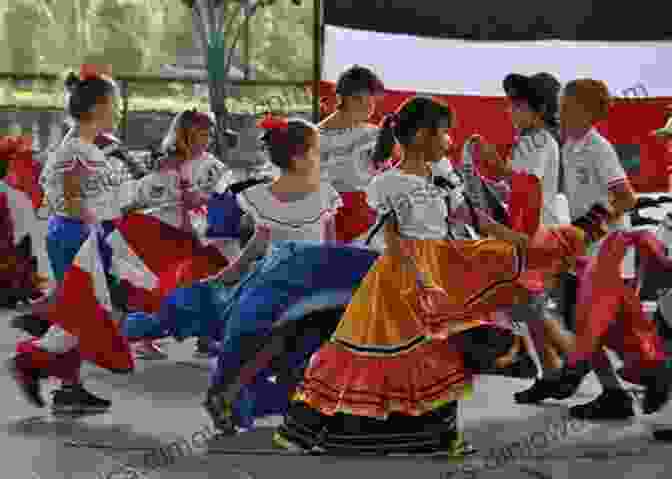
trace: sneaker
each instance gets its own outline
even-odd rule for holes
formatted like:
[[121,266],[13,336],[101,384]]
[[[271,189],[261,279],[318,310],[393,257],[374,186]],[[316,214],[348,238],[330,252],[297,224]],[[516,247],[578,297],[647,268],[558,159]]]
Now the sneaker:
[[210,354],[210,344],[208,339],[202,338],[198,338],[196,345],[196,348],[193,354],[194,358],[200,359],[209,358]]
[[627,392],[623,390],[605,390],[594,400],[586,404],[574,406],[570,408],[570,416],[577,419],[588,420],[623,420],[631,418],[635,416],[632,396]]
[[111,401],[104,399],[98,397],[89,392],[80,385],[74,386],[65,386],[53,393],[52,411],[56,414],[92,414],[106,412],[111,406]]
[[653,436],[654,440],[664,442],[672,442],[672,429],[657,429],[653,431]]
[[135,349],[136,356],[138,359],[151,360],[160,360],[165,359],[169,356],[153,341],[149,341],[147,342],[141,342]]
[[29,314],[24,314],[13,317],[10,321],[10,327],[24,331],[34,337],[41,337],[47,332],[50,327],[49,321],[40,317],[39,315]]
[[517,404],[535,404],[548,399],[564,400],[574,395],[578,389],[586,375],[565,367],[561,372],[559,376],[550,378],[545,377],[536,380],[532,387],[514,394],[514,399]]
[[29,358],[29,353],[21,353],[11,358],[5,363],[8,369],[26,400],[32,405],[36,407],[41,408],[45,406],[45,402],[41,395],[40,376],[39,371],[25,366],[28,362]]
[[642,410],[643,414],[652,414],[660,410],[668,401],[670,397],[670,391],[672,387],[672,379],[670,376],[670,370],[663,366],[655,370],[650,374],[642,374],[642,384],[645,388],[645,392]]
[[222,435],[235,435],[237,431],[233,418],[233,409],[231,401],[224,399],[223,396],[213,392],[208,392],[206,399],[203,404],[203,406],[218,432]]

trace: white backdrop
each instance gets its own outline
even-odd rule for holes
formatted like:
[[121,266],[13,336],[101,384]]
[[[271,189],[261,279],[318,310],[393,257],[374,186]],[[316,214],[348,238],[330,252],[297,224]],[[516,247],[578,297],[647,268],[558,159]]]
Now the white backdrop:
[[508,73],[532,74],[544,71],[553,74],[563,83],[573,79],[589,77],[606,81],[613,95],[623,96],[622,92],[637,85],[643,85],[650,97],[672,97],[672,42],[613,43],[552,41],[503,43],[495,42],[470,42],[459,40],[433,39],[346,29],[327,25],[325,29],[325,43],[323,79],[334,81],[345,68],[355,63],[371,67],[381,76],[386,88],[439,94],[503,96],[501,82]]

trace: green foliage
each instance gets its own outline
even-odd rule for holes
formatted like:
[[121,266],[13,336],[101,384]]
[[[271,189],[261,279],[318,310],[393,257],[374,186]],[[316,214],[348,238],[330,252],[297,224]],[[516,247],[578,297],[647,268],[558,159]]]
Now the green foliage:
[[[210,107],[207,97],[193,96],[191,85],[177,82],[159,82],[148,84],[130,83],[129,111],[179,112],[191,108],[196,108],[202,111],[208,111]],[[284,114],[312,111],[312,96],[301,89],[288,88],[245,87],[240,98],[229,98],[226,102],[228,110],[232,113],[243,113],[260,115],[267,111],[273,111]],[[11,108],[25,109],[59,110],[64,107],[64,95],[62,84],[54,82],[41,82],[28,89],[19,89],[9,81],[0,82],[0,105],[11,105]],[[159,96],[144,93],[157,90],[169,91],[171,93]]]
[[[41,72],[60,72],[76,68],[88,58],[95,57],[113,65],[114,74],[157,74],[162,64],[175,63],[178,52],[193,48],[194,38],[191,9],[194,0],[0,0],[0,38],[4,40],[0,46],[0,70],[22,73]],[[305,0],[301,6],[294,6],[290,0],[277,0],[274,5],[260,9],[250,22],[251,39],[250,44],[251,63],[259,79],[308,80],[312,73],[312,35],[313,3]],[[232,28],[225,33],[227,46],[231,44],[235,33],[241,25],[242,15],[231,22]],[[238,9],[238,1],[226,1],[227,16],[225,24]],[[244,34],[239,41],[240,57],[244,57]]]

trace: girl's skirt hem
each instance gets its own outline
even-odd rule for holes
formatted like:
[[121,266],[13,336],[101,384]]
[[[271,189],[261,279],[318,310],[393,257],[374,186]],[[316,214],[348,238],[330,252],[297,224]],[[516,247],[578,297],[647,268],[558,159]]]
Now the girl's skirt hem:
[[283,423],[276,432],[274,442],[283,447],[297,447],[304,450],[312,450],[318,448],[326,452],[344,454],[428,453],[443,452],[449,454],[456,452],[456,446],[461,437],[457,427],[457,418],[458,406],[456,401],[452,401],[435,410],[420,416],[392,415],[386,420],[342,414],[330,416],[321,413],[304,402],[296,402],[291,405]]
[[326,416],[332,416],[338,413],[385,420],[392,414],[400,414],[406,416],[420,416],[443,407],[446,403],[468,397],[471,393],[469,372],[465,371],[462,352],[447,341],[425,341],[402,354],[382,356],[378,355],[365,355],[351,350],[338,342],[332,342],[322,347],[313,357],[305,374],[303,383],[295,398]]

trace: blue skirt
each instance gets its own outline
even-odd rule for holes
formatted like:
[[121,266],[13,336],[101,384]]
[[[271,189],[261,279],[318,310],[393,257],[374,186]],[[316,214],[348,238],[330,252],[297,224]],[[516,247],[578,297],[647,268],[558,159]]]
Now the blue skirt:
[[[249,355],[250,343],[262,344],[271,334],[273,326],[280,321],[285,323],[302,319],[311,313],[345,307],[350,301],[353,294],[378,257],[378,253],[361,247],[306,242],[281,242],[274,244],[270,254],[234,288],[221,288],[213,281],[214,294],[213,299],[217,325],[223,326],[215,370],[211,378],[212,386],[225,387],[235,382],[242,367],[251,364],[257,354]],[[241,427],[251,427],[254,417],[286,408],[288,396],[284,386],[276,385],[268,382],[269,371],[261,364],[251,385],[243,385],[234,407],[234,416]],[[319,346],[319,342],[308,339],[294,351],[285,351],[285,362],[297,367],[305,362]],[[264,404],[259,404],[257,398],[262,398]]]

